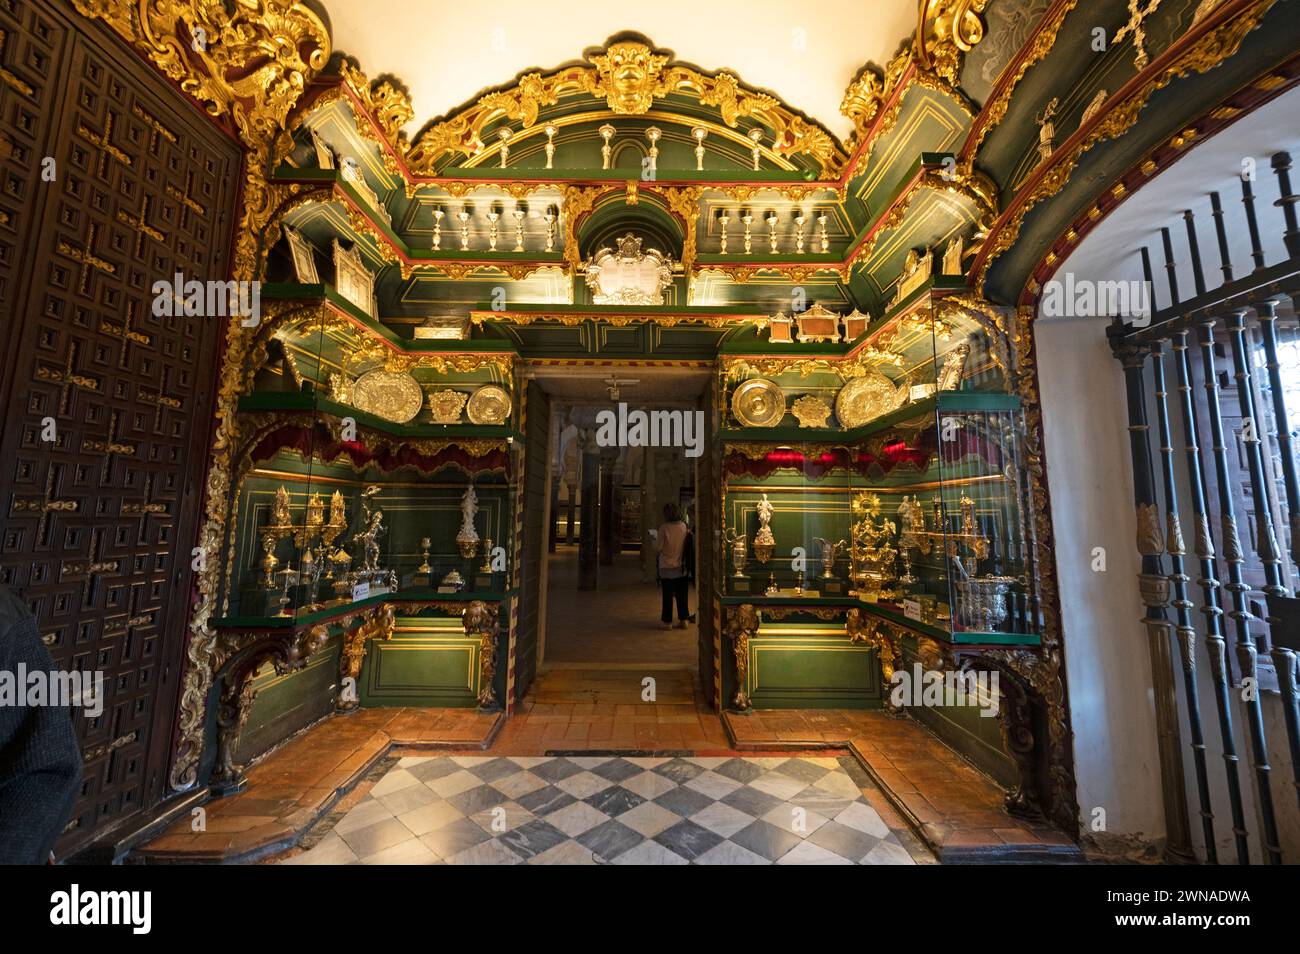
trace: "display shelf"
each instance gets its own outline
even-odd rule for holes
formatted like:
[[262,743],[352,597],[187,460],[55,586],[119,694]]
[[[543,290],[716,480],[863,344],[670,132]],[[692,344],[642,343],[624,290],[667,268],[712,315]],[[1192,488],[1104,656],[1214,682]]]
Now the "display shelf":
[[1016,411],[1021,406],[1018,396],[986,392],[945,392],[908,405],[868,423],[852,429],[812,428],[781,426],[766,428],[725,428],[718,431],[718,440],[723,443],[826,444],[843,445],[861,441],[889,430],[900,422],[923,416],[941,414],[945,412]]
[[955,632],[913,619],[896,610],[851,596],[831,597],[812,595],[801,596],[752,594],[746,595],[720,593],[718,598],[723,606],[751,605],[761,610],[765,607],[779,607],[787,610],[841,608],[845,610],[858,609],[920,636],[967,649],[1011,645],[1033,647],[1042,644],[1038,633]]
[[[497,249],[419,248],[412,246],[393,225],[385,221],[351,183],[336,170],[318,170],[294,170],[292,174],[279,174],[276,180],[288,184],[310,184],[331,191],[285,215],[286,224],[295,225],[314,217],[303,211],[313,205],[346,204],[363,219],[371,234],[365,237],[374,245],[376,253],[383,256],[384,252],[379,246],[381,240],[389,252],[408,267],[435,266],[440,263],[471,263],[479,265],[534,263],[539,267],[551,266],[565,267],[563,251]],[[331,237],[355,241],[362,237],[355,227],[338,225],[330,230]],[[450,224],[444,227],[445,240],[451,245],[456,226]],[[511,231],[503,221],[501,232],[503,242]],[[464,198],[446,196],[446,203],[464,202]],[[504,196],[501,201],[515,201]],[[555,195],[553,201],[558,202],[560,197]]]
[[329,307],[351,321],[360,335],[384,341],[395,353],[413,356],[447,354],[473,354],[517,356],[517,348],[508,339],[488,338],[405,338],[395,332],[379,318],[372,317],[343,296],[329,283],[268,282],[262,286],[262,298],[268,300],[305,304],[317,303]]
[[502,602],[517,596],[517,590],[441,593],[434,589],[409,589],[391,593],[378,594],[358,600],[324,606],[316,610],[283,616],[274,615],[268,616],[244,615],[219,617],[210,621],[209,625],[216,629],[249,631],[295,629],[329,623],[348,616],[352,616],[385,603],[400,604],[445,602],[468,604],[475,601]]
[[239,412],[313,412],[336,421],[346,417],[354,419],[358,425],[396,437],[414,440],[446,438],[501,440],[522,445],[524,439],[522,434],[508,425],[476,425],[471,423],[441,424],[427,422],[399,424],[311,392],[255,392],[240,399],[238,407]]

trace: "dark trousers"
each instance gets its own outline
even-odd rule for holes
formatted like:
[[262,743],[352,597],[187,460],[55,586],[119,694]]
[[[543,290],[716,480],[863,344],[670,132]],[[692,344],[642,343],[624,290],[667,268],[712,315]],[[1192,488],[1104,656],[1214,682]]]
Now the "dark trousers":
[[675,579],[661,579],[662,597],[662,609],[661,618],[663,623],[670,623],[672,619],[672,606],[675,598],[678,620],[685,621],[689,615],[688,604],[688,595],[689,579],[685,576]]

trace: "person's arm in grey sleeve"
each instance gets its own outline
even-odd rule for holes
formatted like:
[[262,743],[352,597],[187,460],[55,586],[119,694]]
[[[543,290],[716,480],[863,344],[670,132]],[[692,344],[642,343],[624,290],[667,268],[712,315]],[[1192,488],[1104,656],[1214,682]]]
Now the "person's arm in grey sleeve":
[[10,681],[20,698],[0,704],[0,864],[42,864],[47,860],[70,815],[82,782],[83,766],[68,707],[56,705],[26,706],[21,695],[26,687],[14,684],[21,664],[27,671],[54,672],[54,664],[39,636],[35,621],[27,607],[7,590],[0,588],[0,678]]

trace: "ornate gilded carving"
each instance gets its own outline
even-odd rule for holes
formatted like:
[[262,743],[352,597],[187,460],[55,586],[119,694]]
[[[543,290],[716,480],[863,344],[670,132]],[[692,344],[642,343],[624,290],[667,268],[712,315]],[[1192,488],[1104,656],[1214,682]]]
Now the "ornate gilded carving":
[[330,51],[329,34],[323,22],[307,6],[294,0],[240,0],[229,7],[219,0],[163,0],[145,5],[121,0],[73,0],[82,15],[103,19],[185,91],[203,104],[214,117],[230,114],[249,148],[261,150],[284,134],[287,117],[311,76],[324,66]]
[[466,392],[447,389],[428,392],[428,403],[433,422],[451,424],[460,422],[463,408],[469,396]]
[[589,187],[566,186],[563,190],[562,211],[564,222],[564,259],[575,271],[581,264],[581,255],[579,250],[577,234],[577,221],[592,210],[598,197],[609,191],[609,187]]
[[[396,614],[395,607],[390,603],[382,603],[361,625],[345,633],[340,660],[340,676],[344,679],[351,679],[355,688],[367,650],[367,644],[374,639],[386,641],[391,639],[395,629]],[[358,706],[358,695],[354,692],[348,696],[340,695],[338,709],[347,711]]]
[[471,106],[445,120],[428,126],[417,136],[406,160],[416,175],[433,175],[448,155],[476,156],[485,149],[484,138],[490,127],[503,121],[518,123],[526,130],[537,125],[541,108],[558,104],[561,97],[584,94],[604,101],[611,114],[640,115],[648,111],[655,100],[674,94],[693,96],[703,105],[717,107],[726,126],[736,128],[741,117],[758,121],[771,131],[775,151],[791,155],[807,155],[818,164],[824,176],[836,172],[844,160],[843,150],[829,133],[780,104],[775,98],[743,87],[737,77],[725,72],[710,76],[687,66],[673,64],[667,55],[655,52],[643,43],[631,40],[614,43],[602,51],[588,56],[588,65],[577,65],[546,74],[533,72],[522,76],[513,87],[487,94]]
[[1136,512],[1136,523],[1137,527],[1136,540],[1138,551],[1142,556],[1158,556],[1164,552],[1164,543],[1161,532],[1161,521],[1158,507],[1152,503],[1138,505]]
[[404,152],[407,147],[401,128],[415,118],[407,91],[399,86],[390,78],[382,78],[371,83],[355,62],[345,61],[340,71],[363,104],[371,113],[390,147],[397,152]]
[[897,641],[900,631],[877,617],[867,614],[859,608],[853,608],[848,611],[846,618],[846,631],[851,644],[864,644],[876,650],[881,665],[885,700],[887,706],[894,709],[888,688],[892,681],[899,659]]
[[831,412],[831,408],[824,400],[812,395],[805,395],[792,402],[791,411],[798,421],[801,427],[810,428],[824,428],[829,426],[828,422]]
[[1203,34],[1161,69],[1149,76],[1132,92],[1099,114],[1087,135],[1072,148],[1057,150],[1040,168],[1045,170],[1028,189],[1014,199],[1007,218],[986,243],[981,253],[981,263],[976,276],[978,285],[982,284],[993,261],[1016,243],[1026,216],[1040,201],[1061,191],[1067,183],[1081,156],[1100,142],[1117,138],[1129,130],[1152,95],[1176,79],[1192,73],[1203,73],[1217,66],[1237,52],[1246,36],[1256,27],[1277,0],[1257,0],[1257,2]]
[[840,112],[854,124],[855,134],[855,141],[866,135],[872,121],[883,104],[885,95],[885,84],[883,72],[871,65],[864,66],[847,89],[840,106]]
[[615,247],[606,247],[597,251],[586,265],[584,279],[588,287],[592,289],[592,302],[598,305],[664,305],[664,292],[672,283],[672,258],[657,249],[642,249],[642,238],[627,232],[617,242]]
[[973,49],[985,36],[985,26],[981,16],[988,0],[922,0],[914,45],[914,54],[918,63],[923,69],[932,70],[954,86],[958,86],[963,55]]
[[753,604],[741,604],[733,609],[728,618],[727,633],[731,640],[736,669],[736,692],[731,703],[737,710],[744,711],[751,707],[747,686],[750,640],[756,633],[759,626],[759,615]]
[[479,639],[479,683],[478,704],[481,709],[494,709],[499,707],[493,683],[496,671],[497,655],[497,638],[499,626],[500,605],[475,599],[465,607],[462,623],[466,636]]
[[669,211],[683,222],[685,233],[681,262],[682,268],[687,271],[693,267],[697,253],[697,227],[700,216],[700,206],[701,188],[696,186],[687,187],[668,187],[660,190],[667,204]]

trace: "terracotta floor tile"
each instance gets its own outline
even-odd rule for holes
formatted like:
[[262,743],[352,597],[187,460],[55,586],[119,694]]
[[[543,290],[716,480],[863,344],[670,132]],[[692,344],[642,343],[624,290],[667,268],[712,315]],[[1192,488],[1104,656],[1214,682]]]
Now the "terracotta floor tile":
[[943,843],[945,848],[954,847],[997,846],[1005,843],[990,829],[966,829],[953,831]]

